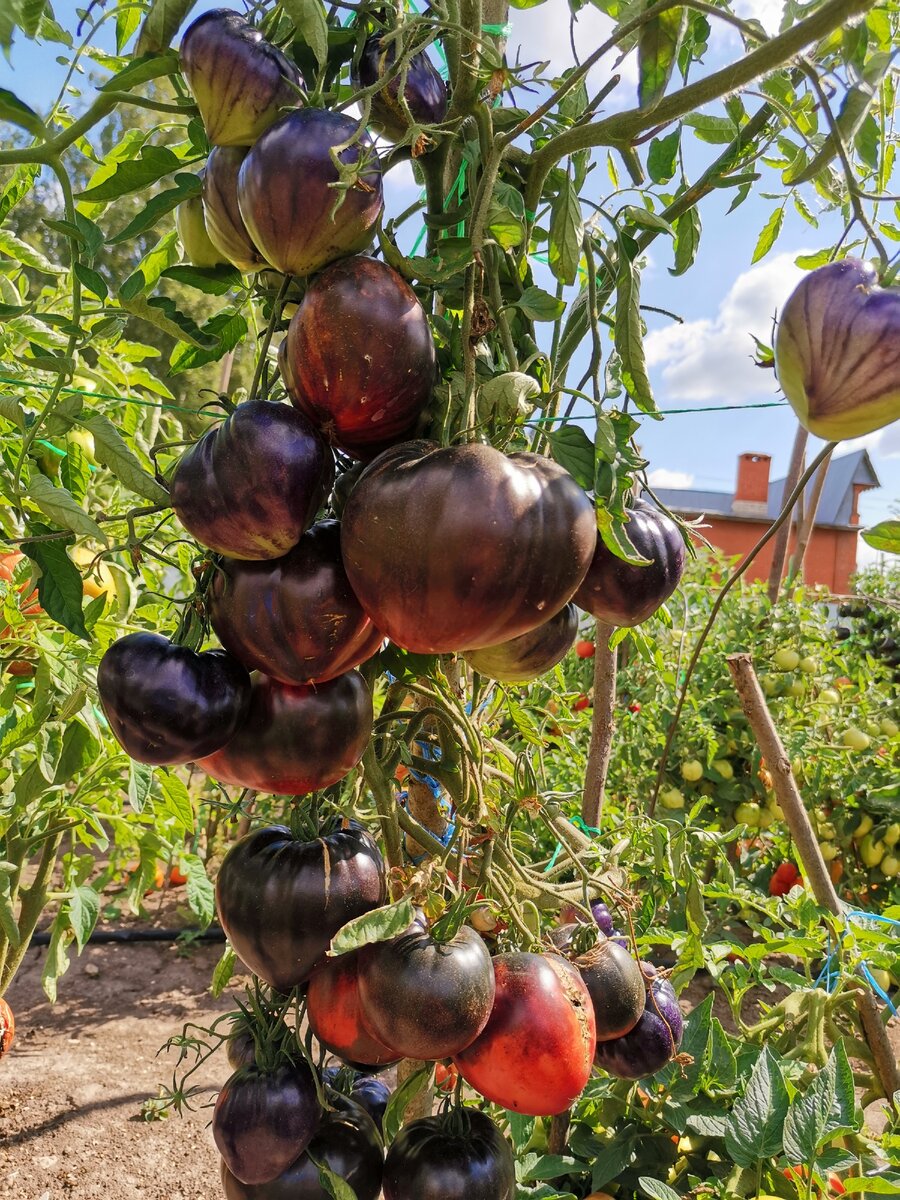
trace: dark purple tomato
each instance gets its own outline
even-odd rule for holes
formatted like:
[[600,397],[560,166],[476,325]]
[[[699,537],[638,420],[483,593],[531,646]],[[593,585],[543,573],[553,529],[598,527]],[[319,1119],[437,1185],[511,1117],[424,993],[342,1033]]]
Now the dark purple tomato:
[[638,500],[628,512],[630,518],[625,528],[628,537],[640,556],[649,560],[649,565],[638,566],[627,563],[613,554],[601,540],[597,541],[594,555],[583,581],[573,597],[576,606],[614,626],[637,626],[653,614],[677,588],[684,570],[686,557],[685,543],[675,522],[654,506]]
[[496,995],[490,1018],[481,1035],[453,1060],[464,1080],[487,1099],[515,1112],[538,1116],[553,1115],[567,1109],[581,1093],[589,1077],[596,1047],[595,1015],[588,990],[575,966],[556,954],[513,953],[495,956]]
[[233,558],[256,560],[281,557],[298,542],[301,536],[312,523],[333,482],[334,464],[331,452],[303,415],[285,404],[250,400],[239,405],[224,423],[206,432],[181,458],[171,478],[170,491],[172,505],[185,528],[206,547]]
[[255,1185],[244,1184],[235,1177],[223,1161],[222,1168],[222,1182],[226,1200],[330,1200],[330,1193],[322,1187],[316,1162],[321,1162],[351,1187],[357,1200],[375,1200],[381,1189],[384,1154],[379,1134],[370,1116],[357,1104],[339,1095],[329,1094],[328,1098],[335,1111],[325,1111],[318,1130],[305,1153],[276,1178],[266,1183]]
[[370,1068],[384,1066],[399,1060],[403,1056],[391,1050],[369,1034],[362,1022],[358,980],[359,953],[353,952],[329,959],[315,970],[310,978],[307,990],[307,1012],[310,1028],[323,1047],[350,1065]]
[[268,43],[261,33],[235,12],[227,9],[216,9],[203,14],[190,25],[182,39],[180,53],[182,73],[200,111],[209,141],[215,146],[250,146],[281,115],[282,109],[300,104],[299,71],[279,50]]
[[367,1112],[381,1133],[385,1112],[392,1093],[391,1089],[383,1080],[372,1074],[363,1073],[349,1066],[330,1065],[322,1069],[322,1079],[329,1087],[351,1099]]
[[[403,96],[413,120],[418,125],[439,124],[445,120],[448,107],[448,93],[446,84],[425,53],[413,55],[407,63]],[[399,101],[401,76],[398,72],[384,88],[371,97],[371,124],[391,140],[401,140],[410,128],[410,120]],[[355,78],[356,86],[367,88],[379,82],[388,72],[396,57],[396,43],[383,43],[382,35],[376,34],[368,39],[364,45]]]
[[474,670],[487,677],[502,682],[528,682],[546,673],[564,658],[574,641],[578,631],[578,613],[571,601],[551,619],[536,628],[500,644],[466,652],[462,657]]
[[[206,227],[203,200],[199,194],[187,198],[177,206],[175,214],[175,223],[178,236],[182,246],[184,257],[193,265],[199,268],[212,268],[225,264],[226,260],[224,256],[211,241]],[[205,179],[205,171],[200,171],[197,177]]]
[[212,1122],[213,1137],[227,1167],[239,1181],[249,1184],[262,1184],[277,1177],[304,1152],[319,1126],[321,1115],[315,1081],[306,1063],[281,1063],[272,1072],[264,1072],[253,1066],[237,1070],[224,1085],[216,1101]]
[[322,684],[299,686],[287,685],[254,672],[249,707],[236,732],[219,751],[196,760],[218,782],[281,795],[304,795],[340,781],[361,759],[371,733],[373,718],[372,697],[359,672],[352,671]]
[[245,273],[255,272],[265,267],[266,263],[253,243],[240,214],[237,198],[237,181],[239,170],[248,151],[243,147],[215,147],[210,154],[203,177],[203,205],[206,229],[210,242],[225,259]]
[[613,919],[606,904],[601,901],[595,901],[591,903],[590,907],[596,923],[601,932],[608,937],[613,935],[614,931],[614,924]]
[[494,995],[494,974],[490,954],[479,934],[465,925],[449,942],[437,943],[418,920],[400,937],[366,947],[361,955],[358,970],[360,1006],[364,1025],[377,1040],[402,1056],[427,1060],[442,1059],[460,1051],[477,1037],[490,1016]]
[[435,377],[435,350],[427,318],[413,290],[401,276],[383,262],[357,255],[332,264],[312,282],[291,321],[287,337],[288,389],[294,403],[334,445],[356,458],[371,459],[391,444],[408,439],[432,393]]
[[596,1064],[609,1073],[623,1079],[640,1079],[660,1071],[677,1053],[683,1033],[683,1019],[673,988],[667,979],[652,978],[646,996],[644,1011],[631,1031],[614,1040],[597,1043]]
[[424,653],[444,653],[496,645],[542,625],[564,607],[582,579],[594,550],[597,530],[593,504],[568,473],[548,458],[526,452],[507,456],[489,446],[475,443],[441,448],[428,441],[412,441],[386,451],[364,472],[345,505],[342,523],[342,551],[350,583],[375,625],[403,649]]
[[384,864],[374,839],[360,826],[350,821],[346,828],[325,826],[317,839],[306,842],[293,838],[285,826],[262,828],[239,841],[225,856],[216,881],[216,896],[219,919],[238,957],[264,981],[284,993],[307,979],[317,964],[323,961],[333,936],[344,924],[383,903],[386,895]]
[[636,1025],[644,1010],[647,988],[640,967],[627,951],[601,935],[601,939],[590,951],[574,960],[590,994],[594,1009],[598,1043],[623,1036]]
[[346,672],[372,656],[384,640],[364,612],[350,586],[341,557],[339,524],[331,519],[317,523],[301,537],[297,545],[283,557],[256,563],[224,558],[215,574],[207,598],[211,625],[225,648],[246,665],[284,683],[297,684],[326,681]]
[[[374,228],[383,207],[381,168],[371,140],[365,132],[357,139],[357,119],[323,109],[302,109],[286,114],[260,137],[242,165],[237,185],[240,210],[252,240],[266,260],[286,274],[307,276],[338,258],[363,250],[372,240]],[[343,192],[335,187],[340,178],[330,155],[333,148],[353,139],[353,144],[339,152],[338,158],[346,167],[361,163],[357,178]]]
[[383,1192],[385,1200],[514,1200],[516,1193],[514,1157],[510,1146],[488,1115],[469,1108],[458,1111],[413,1121],[402,1128],[390,1147],[384,1169]]
[[114,735],[132,759],[150,764],[171,765],[197,760],[222,747],[236,733],[248,711],[251,698],[251,679],[243,666],[223,650],[214,650],[198,653],[154,632],[131,633],[113,643],[101,659],[96,678],[101,705]]
[[226,1044],[226,1055],[230,1066],[235,1071],[245,1067],[256,1066],[256,1050],[253,1035],[243,1018],[236,1018],[233,1022]]

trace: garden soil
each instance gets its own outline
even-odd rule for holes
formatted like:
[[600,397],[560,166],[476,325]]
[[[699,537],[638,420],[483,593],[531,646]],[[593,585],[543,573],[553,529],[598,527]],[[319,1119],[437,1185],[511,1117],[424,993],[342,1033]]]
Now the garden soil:
[[[8,995],[17,1023],[16,1043],[0,1067],[0,1200],[221,1200],[217,1156],[209,1128],[211,1100],[230,1071],[223,1050],[202,1066],[192,1080],[202,1089],[191,1112],[148,1122],[141,1111],[171,1078],[176,1056],[157,1052],[187,1021],[206,1026],[233,1005],[228,993],[214,1001],[207,988],[222,947],[197,944],[181,953],[170,943],[88,946],[60,982],[58,1003],[51,1008],[41,990],[40,978],[45,950],[32,948]],[[682,1001],[686,1010],[700,1001],[708,989],[708,980],[698,976]],[[900,1053],[900,1021],[892,1021],[892,1042]],[[241,988],[250,978],[235,976],[232,985]],[[880,1125],[876,1105],[869,1120]]]

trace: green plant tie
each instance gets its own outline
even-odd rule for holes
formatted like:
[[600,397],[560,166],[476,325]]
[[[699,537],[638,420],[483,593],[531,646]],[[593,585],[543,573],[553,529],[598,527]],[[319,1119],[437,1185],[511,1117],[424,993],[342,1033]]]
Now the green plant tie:
[[[600,829],[590,826],[579,816],[568,818],[569,823],[591,837],[600,835]],[[554,867],[563,848],[563,844],[558,841],[550,861],[544,871],[544,873],[548,873]]]

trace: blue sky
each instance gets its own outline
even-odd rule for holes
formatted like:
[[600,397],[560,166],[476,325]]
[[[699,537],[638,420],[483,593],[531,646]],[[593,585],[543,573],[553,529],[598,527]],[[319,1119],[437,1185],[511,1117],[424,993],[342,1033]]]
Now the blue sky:
[[[757,183],[755,192],[735,213],[725,216],[732,194],[718,191],[701,203],[703,234],[696,264],[686,276],[670,276],[671,247],[664,237],[654,243],[643,284],[642,301],[679,314],[684,324],[649,315],[648,366],[661,409],[743,405],[780,399],[773,373],[753,366],[751,333],[770,342],[773,317],[801,276],[793,261],[797,254],[835,242],[840,233],[840,220],[824,216],[817,233],[789,207],[779,240],[766,258],[750,266],[757,238],[775,203],[760,197],[760,192],[780,190],[778,175],[769,172]],[[638,439],[651,463],[651,478],[661,484],[728,490],[733,486],[737,455],[749,450],[772,454],[775,476],[785,471],[796,425],[791,409],[731,409],[726,411],[672,416],[662,422],[645,421]],[[524,62],[549,59],[556,71],[572,64],[566,0],[549,0],[537,8],[513,11],[508,53]],[[13,45],[10,64],[0,59],[0,85],[11,89],[39,111],[46,110],[62,82],[63,69],[54,60],[61,46],[32,44],[22,38]],[[864,495],[861,505],[864,525],[883,519],[900,496],[900,424],[862,440],[869,451],[883,487]],[[612,22],[588,5],[581,11],[575,37],[582,58],[608,35]],[[389,212],[407,206],[416,186],[409,170],[392,173],[385,197]],[[616,68],[624,79],[608,100],[610,109],[630,107],[637,101],[635,64],[628,60]],[[710,70],[742,52],[733,30],[718,29],[705,62]],[[776,29],[781,10],[780,0],[742,0],[737,11],[760,18],[769,29]],[[694,140],[686,130],[687,166],[696,176],[718,148]],[[77,21],[73,0],[55,0],[54,9],[60,23],[73,30]],[[596,68],[590,82],[599,87],[612,69],[611,57]],[[604,163],[595,172],[598,190],[607,183]],[[214,0],[200,0],[192,15],[215,6]],[[815,195],[805,197],[816,212]],[[90,84],[80,84],[89,96]]]

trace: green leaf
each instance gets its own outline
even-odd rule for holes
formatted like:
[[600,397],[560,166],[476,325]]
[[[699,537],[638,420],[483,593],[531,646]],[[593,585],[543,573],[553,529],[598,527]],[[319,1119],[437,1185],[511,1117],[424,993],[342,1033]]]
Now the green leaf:
[[[100,749],[97,740],[86,726],[79,721],[69,720],[63,738],[62,747],[53,778],[54,784],[61,785],[79,777],[82,772],[98,760]],[[77,711],[83,706],[85,696],[76,694],[74,699],[79,702]],[[65,720],[63,709],[60,709],[60,719]]]
[[839,1134],[856,1131],[854,1084],[852,1072],[842,1040],[833,1047],[825,1067],[817,1074],[803,1095],[796,1096],[790,1106],[784,1126],[784,1152],[792,1163],[813,1164],[821,1148]]
[[133,192],[140,191],[175,171],[182,165],[182,160],[167,146],[142,146],[139,158],[118,162],[112,175],[92,184],[84,191],[79,194],[79,198],[87,202],[107,202]]
[[211,348],[205,349],[198,348],[196,344],[187,346],[182,345],[176,346],[171,356],[169,374],[173,375],[220,359],[239,344],[247,333],[248,327],[244,317],[230,309],[226,309],[205,323],[198,332],[207,342],[214,337],[218,339]]
[[168,770],[159,774],[156,781],[162,797],[162,803],[156,802],[155,811],[173,819],[180,832],[186,835],[194,834],[194,815],[192,802],[186,786],[182,780],[171,771]]
[[197,0],[152,0],[151,6],[142,26],[136,47],[136,53],[140,55],[164,50],[168,47],[183,21],[194,6]]
[[725,1135],[726,1149],[738,1166],[748,1167],[762,1160],[773,1158],[782,1151],[784,1125],[788,1111],[788,1093],[779,1064],[770,1049],[766,1047],[757,1059],[744,1095],[735,1103]]
[[73,265],[74,274],[82,285],[95,296],[104,301],[109,296],[109,288],[104,278],[98,272],[77,260]]
[[0,88],[0,121],[8,122],[26,130],[38,139],[45,140],[47,136],[47,129],[39,115],[12,92],[4,88]]
[[47,949],[41,979],[43,989],[51,1003],[55,1003],[57,996],[57,981],[68,969],[70,964],[68,948],[72,938],[68,912],[61,908],[53,922],[49,945]]
[[871,528],[862,532],[862,538],[869,545],[877,550],[900,555],[900,520],[892,519],[883,521]]
[[168,503],[168,493],[142,465],[135,454],[127,445],[112,422],[101,413],[94,413],[79,419],[78,424],[93,435],[97,461],[109,469],[122,484],[137,495],[156,503]]
[[320,68],[325,65],[328,55],[328,29],[325,10],[320,0],[282,0],[282,8],[292,21],[299,35],[312,51]]
[[64,273],[64,268],[51,262],[40,252],[24,241],[14,236],[9,230],[0,229],[0,253],[4,254],[23,265],[44,274],[54,276]]
[[511,249],[521,244],[525,240],[526,232],[524,223],[504,206],[492,203],[489,209],[488,220],[488,231],[491,237],[504,249]]
[[664,1182],[652,1177],[643,1176],[638,1179],[638,1184],[642,1191],[654,1200],[681,1200],[681,1195]]
[[676,62],[679,46],[687,24],[687,10],[683,8],[674,8],[644,23],[640,29],[638,44],[639,82],[639,106],[643,109],[653,109],[664,94]]
[[[66,552],[66,545],[71,544],[69,538],[43,542],[24,542],[21,550],[42,570],[37,585],[39,602],[49,617],[80,638],[90,640],[85,626],[82,607],[83,595],[82,576]],[[54,532],[47,527],[39,524],[32,524],[28,532],[36,536]]]
[[311,1160],[316,1167],[320,1184],[324,1192],[335,1200],[357,1200],[356,1193],[349,1183],[337,1174],[324,1161],[310,1155]]
[[173,229],[163,236],[144,257],[138,266],[123,283],[119,291],[120,298],[127,300],[142,292],[148,292],[156,285],[163,271],[174,264],[179,256],[178,233]]
[[755,263],[763,258],[772,248],[781,230],[783,224],[785,209],[783,204],[780,208],[774,210],[759,236],[752,258],[750,263]]
[[110,244],[132,241],[155,226],[160,218],[176,208],[183,200],[201,194],[202,182],[198,176],[189,172],[179,172],[175,177],[176,187],[161,192],[149,199],[128,225],[108,239]]
[[154,777],[154,772],[152,766],[129,759],[128,801],[131,808],[137,815],[142,812],[151,788]]
[[620,246],[617,280],[617,296],[614,339],[616,349],[620,359],[622,383],[639,409],[650,415],[657,415],[658,411],[653,395],[646,367],[640,311],[640,277],[635,265]]
[[59,526],[82,536],[95,538],[108,546],[108,539],[102,528],[87,514],[65,487],[54,486],[46,476],[36,473],[31,479],[27,488],[27,495],[43,513]]
[[328,952],[328,957],[335,957],[368,944],[389,940],[404,932],[412,923],[414,918],[414,909],[409,899],[405,898],[399,901],[373,910],[346,923],[333,937]]
[[0,395],[0,416],[13,424],[23,433],[26,428],[26,421],[25,410],[19,401],[10,396]]
[[583,1162],[572,1156],[563,1156],[551,1154],[544,1154],[536,1162],[525,1171],[520,1182],[524,1183],[554,1179],[564,1175],[581,1173],[585,1166]]
[[676,276],[683,274],[693,265],[698,251],[702,229],[699,211],[697,207],[692,207],[676,219],[674,226],[675,234],[675,266],[669,269],[669,273]]
[[75,888],[69,899],[69,918],[77,946],[80,954],[94,929],[100,910],[100,896],[94,889],[86,885],[82,885]]
[[536,285],[532,285],[524,290],[521,296],[515,301],[515,304],[530,320],[553,322],[565,312],[565,302],[561,299],[557,299],[549,293]]
[[68,490],[79,505],[83,502],[90,478],[90,469],[85,455],[78,444],[73,441],[68,441],[66,448],[66,457],[62,460],[60,468],[60,479],[64,487]]
[[[203,331],[192,318],[180,311],[174,301],[165,296],[154,296],[148,300],[141,293],[128,299],[119,298],[119,303],[123,309],[140,319],[148,322],[166,333],[177,341],[202,350],[207,350],[217,345],[215,337]],[[203,328],[209,328],[216,321],[229,319],[220,314],[218,318],[214,318]],[[176,352],[183,348],[176,346]]]
[[687,114],[684,120],[684,125],[693,128],[698,139],[712,144],[729,144],[735,137],[735,127],[733,121],[728,118],[720,117],[702,113]]
[[150,52],[134,59],[125,67],[100,87],[99,91],[110,91],[125,92],[141,84],[161,77],[175,74],[179,69],[179,56],[175,50],[167,50],[163,53]]
[[647,166],[648,173],[652,181],[657,184],[666,183],[674,177],[677,167],[678,150],[681,136],[680,129],[676,130],[662,138],[655,138],[651,141],[648,153]]
[[628,536],[627,523],[620,520],[607,510],[606,506],[598,502],[597,513],[597,519],[598,531],[604,543],[611,552],[624,561],[634,566],[648,566],[652,561],[640,555]]
[[21,940],[16,920],[16,908],[12,900],[9,875],[4,872],[0,871],[0,930],[13,950],[20,945]]
[[507,422],[519,416],[527,416],[533,411],[536,401],[541,392],[540,384],[530,376],[521,372],[507,372],[487,380],[479,387],[477,401],[477,414],[479,420],[497,419],[502,422]]
[[549,265],[555,277],[564,284],[571,285],[575,282],[581,257],[584,226],[579,196],[572,180],[567,175],[552,204],[549,237]]
[[662,217],[644,208],[628,205],[623,208],[621,215],[624,221],[640,227],[660,231],[674,236],[674,230],[672,225]]
[[31,191],[35,181],[38,177],[41,169],[39,164],[20,164],[15,169],[0,193],[0,222],[4,221],[9,212]]
[[555,461],[570,473],[577,483],[587,491],[593,490],[595,471],[595,449],[585,431],[579,426],[566,424],[550,432],[549,437],[550,448]]
[[141,23],[142,11],[136,6],[127,5],[118,7],[116,13],[116,44],[117,52],[121,55],[126,45],[137,31]]
[[198,268],[191,265],[183,264],[168,267],[162,274],[161,278],[170,279],[194,288],[206,294],[215,295],[223,295],[233,288],[239,287],[241,283],[241,275],[237,268],[223,265],[211,268]]
[[856,1193],[861,1192],[869,1194],[897,1196],[900,1192],[900,1174],[892,1174],[888,1176],[852,1176],[843,1180],[844,1188],[847,1193]]
[[407,1078],[392,1094],[387,1104],[382,1123],[383,1138],[386,1145],[390,1145],[403,1123],[404,1115],[409,1105],[423,1092],[430,1082],[432,1074],[432,1064],[429,1063]]
[[210,990],[213,997],[218,998],[231,980],[237,965],[237,955],[231,946],[226,946],[221,957],[214,970],[211,981]]
[[187,880],[186,887],[188,903],[192,911],[197,917],[204,927],[211,922],[215,914],[215,889],[207,874],[204,862],[196,855],[189,854],[181,856],[181,862]]

